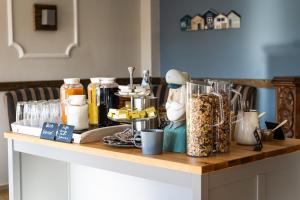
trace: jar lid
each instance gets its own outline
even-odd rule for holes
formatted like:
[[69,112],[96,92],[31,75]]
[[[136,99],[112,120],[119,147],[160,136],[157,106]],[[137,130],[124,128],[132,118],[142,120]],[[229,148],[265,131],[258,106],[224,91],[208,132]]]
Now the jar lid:
[[114,77],[103,77],[100,79],[102,84],[108,84],[115,83],[116,78]]
[[101,83],[101,79],[103,78],[99,77],[93,77],[95,78],[90,78],[91,83]]
[[72,105],[76,105],[80,106],[81,105],[85,105],[86,103],[86,99],[85,95],[70,95],[68,98],[68,103]]
[[79,84],[80,82],[80,78],[66,78],[65,80],[64,78],[64,83],[67,84]]

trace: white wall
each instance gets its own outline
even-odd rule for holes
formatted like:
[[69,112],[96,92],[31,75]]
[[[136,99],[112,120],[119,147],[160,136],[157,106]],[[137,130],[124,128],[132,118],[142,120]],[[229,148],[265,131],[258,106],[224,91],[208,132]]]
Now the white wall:
[[140,15],[141,27],[141,63],[142,69],[149,69],[152,76],[160,76],[160,5],[160,0],[141,0],[141,11]]
[[[8,47],[7,9],[7,0],[0,0],[0,82],[4,82],[38,80],[57,80],[66,77],[73,77],[88,78],[98,76],[128,77],[127,66],[136,66],[136,76],[140,76],[142,63],[147,63],[146,59],[150,60],[149,64],[143,65],[143,69],[150,69],[155,76],[159,75],[159,31],[159,20],[157,16],[152,17],[159,14],[159,0],[146,0],[156,2],[156,4],[151,3],[146,5],[141,4],[145,0],[78,0],[79,26],[79,47],[72,49],[70,58],[25,58],[19,59],[17,51],[14,47]],[[73,41],[73,0],[12,0],[13,18],[14,40],[22,45],[26,53],[59,53],[64,52],[67,45]],[[56,4],[58,7],[58,30],[54,32],[37,32],[33,31],[33,12],[32,8],[34,3],[41,3]],[[3,138],[3,131],[8,130],[7,120],[1,120],[0,125],[0,185],[7,183],[7,179],[6,142]],[[153,37],[145,32],[141,25],[145,23],[152,24],[145,30],[157,33]],[[144,12],[153,14],[145,17],[142,22],[141,17]],[[3,110],[3,103],[0,102],[0,109]],[[151,45],[143,45],[142,43],[149,44],[149,40]],[[144,53],[142,58],[142,48]],[[153,51],[157,53],[149,53]]]
[[[79,8],[79,48],[74,48],[70,59],[18,59],[18,55],[16,49],[7,45],[7,31],[6,0],[0,0],[0,82],[9,81],[36,80],[55,80],[67,77],[74,76],[82,78],[88,78],[92,76],[112,76],[123,77],[127,76],[127,67],[133,65],[140,69],[140,21],[139,17],[140,11],[140,0],[78,0]],[[29,52],[60,52],[64,50],[66,45],[73,39],[72,31],[73,25],[73,19],[72,0],[29,0],[23,1],[17,0],[13,0],[15,40],[23,45],[25,50]],[[58,6],[58,31],[54,32],[33,32],[33,25],[32,6],[34,2],[44,2],[53,3]]]

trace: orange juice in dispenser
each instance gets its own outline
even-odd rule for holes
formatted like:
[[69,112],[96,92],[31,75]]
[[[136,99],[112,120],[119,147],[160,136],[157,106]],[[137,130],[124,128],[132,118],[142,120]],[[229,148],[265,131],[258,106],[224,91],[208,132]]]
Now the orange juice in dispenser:
[[98,126],[100,123],[100,114],[99,116],[100,108],[100,92],[101,82],[101,78],[90,78],[91,82],[88,86],[87,91],[88,89],[88,99],[89,117],[89,124]]
[[83,86],[80,82],[80,79],[78,78],[66,78],[68,79],[64,79],[64,84],[61,86],[60,91],[61,112],[61,120],[63,124],[66,124],[67,122],[67,118],[65,108],[66,110],[66,104],[68,100],[69,96],[74,95],[83,95],[84,91]]

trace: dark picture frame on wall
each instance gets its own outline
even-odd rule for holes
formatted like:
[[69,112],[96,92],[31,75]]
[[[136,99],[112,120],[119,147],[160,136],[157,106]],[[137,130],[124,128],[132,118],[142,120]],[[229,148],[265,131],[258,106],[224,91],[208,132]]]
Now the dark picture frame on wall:
[[57,29],[57,6],[55,5],[36,4],[34,4],[34,5],[34,29],[37,31],[56,31]]

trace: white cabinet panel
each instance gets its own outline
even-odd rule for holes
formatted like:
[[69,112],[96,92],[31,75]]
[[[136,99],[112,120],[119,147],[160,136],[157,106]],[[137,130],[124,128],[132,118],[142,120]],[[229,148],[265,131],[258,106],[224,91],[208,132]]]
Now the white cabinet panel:
[[299,200],[300,194],[300,187],[299,189],[300,181],[300,171],[293,167],[291,168],[284,168],[280,170],[273,171],[266,174],[267,198],[267,200]]
[[219,186],[221,187],[211,188],[209,191],[209,200],[255,200],[256,198],[256,177],[250,177],[252,178],[245,179],[238,181],[225,185]]
[[84,166],[80,165],[71,164],[70,168],[71,186],[70,184],[71,192],[71,200],[90,200],[94,199],[113,200],[127,199],[134,200],[168,200],[166,199],[175,200],[192,200],[192,190],[186,188],[163,183],[159,182],[131,176],[108,171]]
[[21,156],[21,185],[22,189],[21,193],[22,197],[22,200],[68,200],[68,167],[67,163],[31,155],[22,153]]

